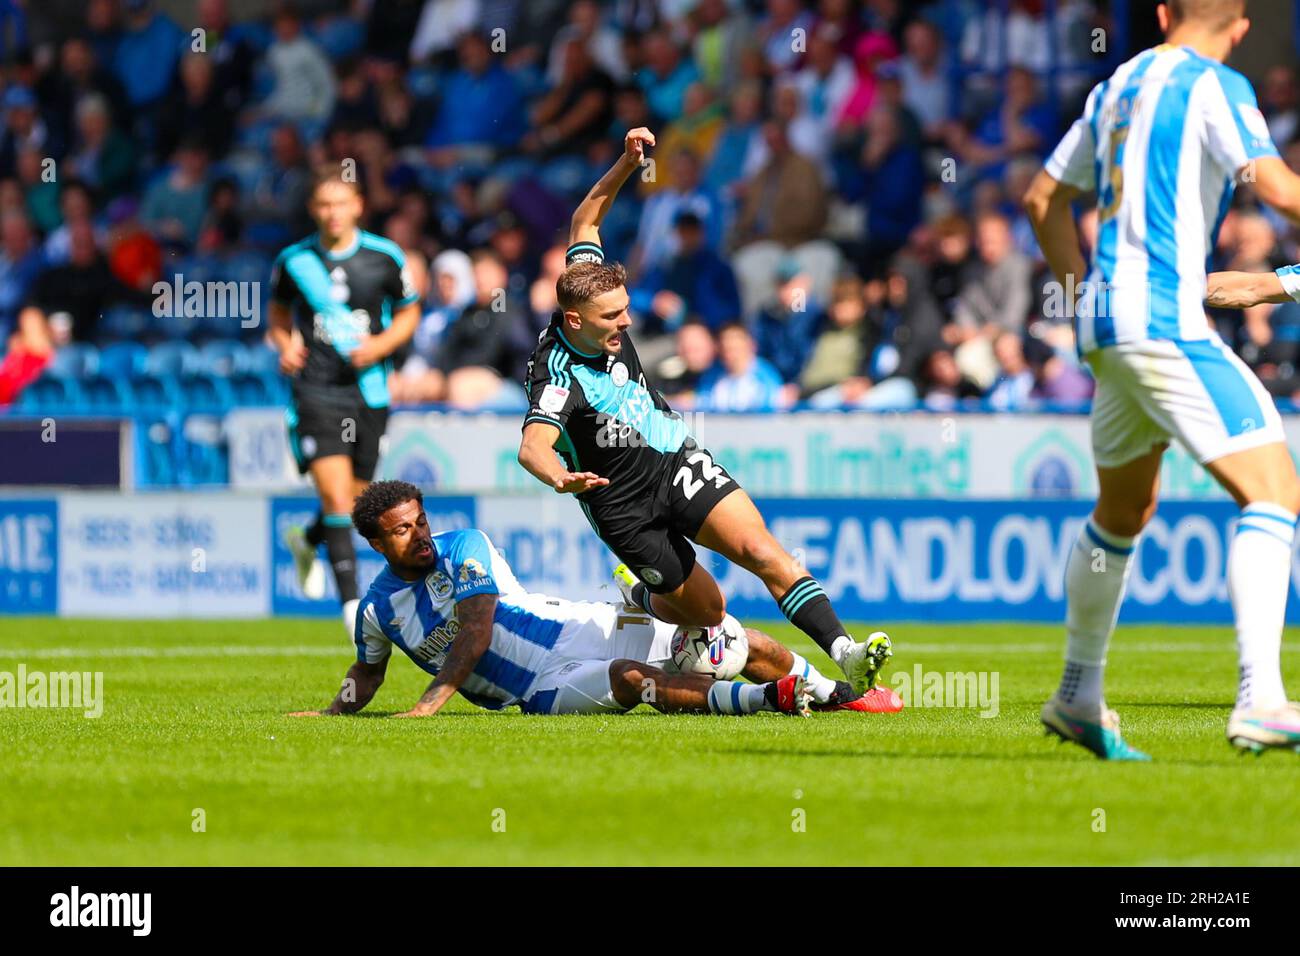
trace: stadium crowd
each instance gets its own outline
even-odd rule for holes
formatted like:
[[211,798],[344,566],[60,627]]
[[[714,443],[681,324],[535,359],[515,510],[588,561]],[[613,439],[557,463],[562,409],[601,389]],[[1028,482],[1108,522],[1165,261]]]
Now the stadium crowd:
[[[445,402],[459,408],[523,408],[523,365],[552,312],[570,210],[621,149],[624,130],[645,124],[658,135],[652,165],[616,205],[601,231],[609,254],[627,263],[639,352],[677,405],[720,411],[793,407],[950,408],[967,402],[1003,410],[1087,401],[1092,390],[1018,198],[1110,59],[1092,52],[1093,30],[1109,28],[1105,10],[1083,0],[1058,0],[1051,19],[1042,0],[906,2],[902,0],[320,0],[278,5],[267,20],[232,22],[225,0],[196,0],[192,22],[175,21],[149,0],[87,0],[77,18],[5,2],[0,180],[0,405],[40,378],[108,373],[94,358],[128,341],[126,377],[177,363],[202,371],[200,355],[247,353],[241,361],[274,377],[274,362],[253,362],[263,330],[228,316],[154,315],[154,283],[228,278],[267,286],[275,251],[311,231],[304,196],[313,163],[353,161],[367,198],[366,226],[404,248],[423,298],[424,317],[391,382],[398,403]],[[1280,398],[1299,393],[1300,304],[1212,316],[1223,333]],[[1242,196],[1226,221],[1215,267],[1263,271],[1300,258],[1296,233]],[[1292,166],[1300,169],[1300,90],[1294,65],[1273,66],[1258,93],[1275,140]],[[1095,214],[1083,215],[1083,236],[1095,235]]]

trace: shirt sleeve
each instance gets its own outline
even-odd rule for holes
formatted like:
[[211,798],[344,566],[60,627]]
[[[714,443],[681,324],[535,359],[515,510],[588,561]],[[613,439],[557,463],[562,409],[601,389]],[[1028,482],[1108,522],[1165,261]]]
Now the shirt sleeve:
[[603,263],[605,259],[603,249],[598,243],[582,241],[570,245],[566,251],[565,261],[567,267],[579,262]]
[[580,407],[585,399],[581,386],[574,380],[570,370],[568,354],[561,349],[553,346],[539,350],[530,361],[526,385],[529,397],[530,407],[523,424],[539,421],[564,429],[574,411]]
[[454,587],[455,601],[460,601],[479,594],[499,594],[499,588],[492,572],[492,546],[485,534],[478,530],[469,530],[457,535],[447,553]]
[[1210,83],[1205,102],[1205,136],[1207,149],[1224,168],[1235,173],[1253,160],[1280,155],[1273,141],[1265,118],[1259,108],[1253,88],[1245,77],[1230,68],[1212,71],[1218,83]]
[[357,649],[357,662],[373,664],[381,662],[391,654],[391,641],[384,633],[378,619],[374,604],[368,601],[362,604],[356,619],[354,639]]
[[272,268],[271,285],[271,301],[286,307],[290,307],[300,294],[296,283],[286,267],[286,258],[283,254],[275,260]]
[[410,269],[404,257],[393,256],[393,267],[387,277],[384,290],[386,295],[394,304],[394,310],[403,308],[419,300],[419,296],[410,273]]
[[1276,273],[1281,281],[1284,289],[1293,299],[1300,303],[1300,265],[1290,265],[1277,270]]
[[1100,96],[1099,87],[1090,94],[1083,115],[1075,121],[1045,163],[1046,171],[1057,181],[1086,192],[1096,190],[1096,143],[1093,130],[1093,120]]

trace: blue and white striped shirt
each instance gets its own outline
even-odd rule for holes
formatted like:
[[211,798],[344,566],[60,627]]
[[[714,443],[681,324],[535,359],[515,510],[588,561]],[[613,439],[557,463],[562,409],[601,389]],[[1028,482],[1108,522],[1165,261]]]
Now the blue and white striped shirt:
[[1204,313],[1208,261],[1240,173],[1252,160],[1279,156],[1250,84],[1240,73],[1189,48],[1164,45],[1138,54],[1092,90],[1084,110],[1048,160],[1045,168],[1056,180],[1098,194],[1099,233],[1086,288],[1080,288],[1077,325],[1081,353],[1112,344],[1153,339],[1200,341],[1212,335]]
[[355,634],[358,661],[376,663],[387,657],[394,645],[429,674],[437,676],[460,628],[455,609],[458,602],[478,594],[498,595],[490,645],[459,691],[474,704],[496,710],[527,698],[548,655],[560,638],[566,623],[573,619],[570,602],[524,591],[506,562],[482,531],[472,528],[433,535],[436,567],[417,582],[404,581],[385,566],[361,601]]

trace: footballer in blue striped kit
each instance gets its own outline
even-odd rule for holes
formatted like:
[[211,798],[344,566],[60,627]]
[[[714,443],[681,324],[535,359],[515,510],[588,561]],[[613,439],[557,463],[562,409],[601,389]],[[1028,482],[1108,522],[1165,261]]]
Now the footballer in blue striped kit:
[[[1179,441],[1242,507],[1229,550],[1226,575],[1236,624],[1239,664],[1237,699],[1227,726],[1228,741],[1244,751],[1300,747],[1300,708],[1288,702],[1281,676],[1280,655],[1300,489],[1277,409],[1261,382],[1211,328],[1204,306],[1246,299],[1256,282],[1276,296],[1296,293],[1296,271],[1284,270],[1264,281],[1206,275],[1206,265],[1238,182],[1249,182],[1261,200],[1300,224],[1300,179],[1282,161],[1248,80],[1224,63],[1250,29],[1245,0],[1171,0],[1157,9],[1166,42],[1127,61],[1091,91],[1084,109],[1027,191],[1025,204],[1046,259],[1060,284],[1082,289],[1075,322],[1078,347],[1098,381],[1090,421],[1100,497],[1069,558],[1066,573],[1068,639],[1064,672],[1058,690],[1041,710],[1046,730],[1110,760],[1149,760],[1122,740],[1118,715],[1104,703],[1103,683],[1106,655],[1142,530],[1155,511],[1162,457],[1171,440]],[[1099,233],[1089,264],[1082,255],[1071,204],[1086,193],[1096,193]]]
[[577,602],[526,591],[484,533],[476,528],[432,534],[417,486],[392,480],[373,483],[359,496],[351,517],[357,529],[388,562],[361,600],[355,632],[356,658],[337,697],[325,711],[301,711],[293,716],[341,715],[361,711],[379,691],[394,647],[434,678],[424,694],[402,717],[434,716],[458,692],[473,704],[493,711],[516,705],[527,714],[619,713],[645,703],[662,712],[693,712],[735,716],[766,712],[807,716],[811,710],[850,710],[867,713],[894,713],[904,706],[896,692],[882,685],[846,704],[823,703],[837,685],[801,657],[758,630],[745,628],[731,615],[709,633],[698,657],[683,649],[682,628],[657,620],[637,608],[602,602]]

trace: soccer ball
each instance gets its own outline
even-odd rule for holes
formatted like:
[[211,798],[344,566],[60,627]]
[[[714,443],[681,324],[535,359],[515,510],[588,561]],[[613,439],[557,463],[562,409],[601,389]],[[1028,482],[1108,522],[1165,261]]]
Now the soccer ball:
[[745,629],[736,618],[728,614],[719,626],[711,628],[679,626],[671,641],[671,651],[674,668],[677,672],[705,674],[720,680],[732,679],[739,675],[747,662],[749,646]]

